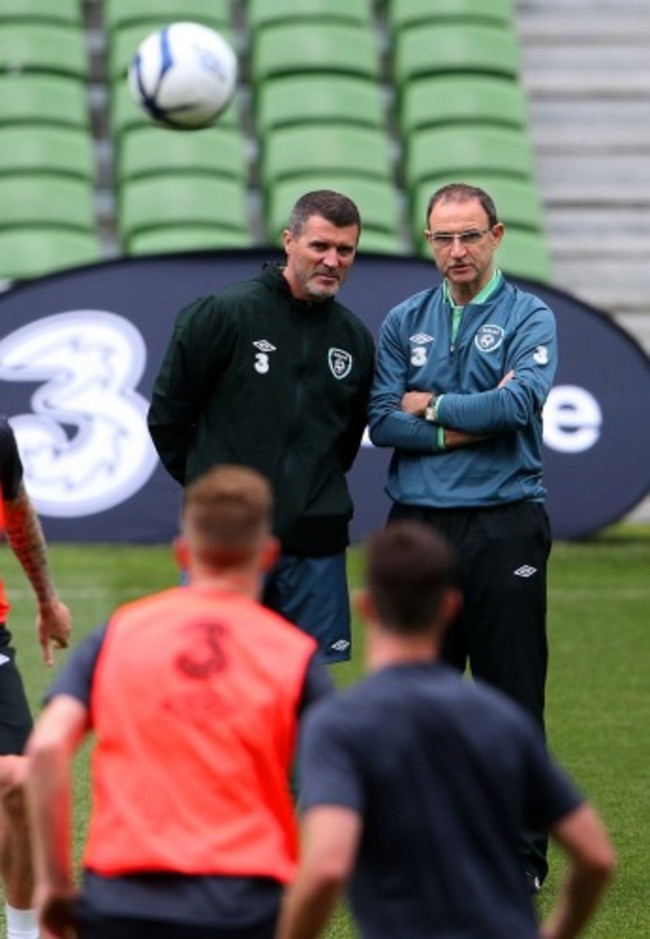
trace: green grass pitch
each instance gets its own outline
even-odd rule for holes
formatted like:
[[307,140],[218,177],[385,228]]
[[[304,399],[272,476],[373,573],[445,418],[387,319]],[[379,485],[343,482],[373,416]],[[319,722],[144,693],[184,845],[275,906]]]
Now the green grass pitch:
[[[650,910],[648,902],[650,823],[650,613],[650,526],[617,526],[588,541],[555,545],[549,572],[549,629],[551,657],[547,697],[548,744],[602,812],[616,844],[619,859],[617,876],[602,908],[586,935],[594,939],[636,939],[650,934]],[[105,619],[114,606],[143,593],[163,588],[178,581],[169,548],[163,546],[147,547],[52,544],[51,563],[59,591],[73,611],[76,641]],[[1,547],[3,574],[13,606],[10,622],[22,672],[35,710],[52,674],[42,665],[34,631],[35,608],[29,588],[8,547]],[[77,761],[74,844],[77,855],[83,840],[88,803],[85,750]],[[353,662],[334,667],[335,678],[340,685],[354,681],[361,672],[363,639],[360,625],[356,623]],[[562,859],[552,851],[550,877],[538,900],[540,916],[547,910],[559,881]],[[343,906],[326,934],[329,939],[352,939],[356,934]],[[350,551],[349,566],[352,587],[361,582],[363,559],[361,549]]]

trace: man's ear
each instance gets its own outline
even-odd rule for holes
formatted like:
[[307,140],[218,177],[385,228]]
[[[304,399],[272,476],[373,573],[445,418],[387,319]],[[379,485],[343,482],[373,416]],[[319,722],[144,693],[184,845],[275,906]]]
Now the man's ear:
[[177,565],[181,571],[186,571],[189,567],[190,555],[189,546],[186,539],[183,535],[177,535],[172,542],[172,551]]
[[353,600],[355,608],[364,622],[367,622],[376,618],[376,608],[370,593],[367,588],[361,588],[353,592]]
[[262,573],[270,572],[276,564],[281,552],[281,548],[279,540],[274,536],[268,536],[262,546],[260,563]]
[[443,595],[441,602],[441,619],[445,629],[457,619],[462,609],[464,600],[461,590],[455,587],[449,587]]
[[504,236],[505,232],[505,227],[502,222],[498,222],[492,227],[491,232],[495,249],[499,246]]

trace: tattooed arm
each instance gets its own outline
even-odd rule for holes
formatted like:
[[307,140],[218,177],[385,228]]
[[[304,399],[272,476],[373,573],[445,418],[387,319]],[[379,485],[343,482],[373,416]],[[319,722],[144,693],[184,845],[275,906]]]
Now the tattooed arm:
[[37,630],[39,642],[42,648],[44,661],[50,667],[53,663],[53,648],[67,648],[71,629],[71,617],[69,609],[58,597],[49,570],[46,543],[39,519],[22,481],[13,499],[4,499],[5,529],[10,546],[30,581],[38,602]]

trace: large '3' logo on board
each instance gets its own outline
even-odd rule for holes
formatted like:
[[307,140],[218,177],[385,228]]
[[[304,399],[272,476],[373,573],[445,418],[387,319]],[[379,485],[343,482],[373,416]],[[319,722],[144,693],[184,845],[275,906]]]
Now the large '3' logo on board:
[[74,517],[102,511],[123,502],[143,486],[155,468],[157,458],[146,427],[147,400],[135,390],[146,366],[146,348],[142,336],[131,322],[116,314],[94,310],[78,310],[45,317],[13,332],[0,341],[0,380],[41,382],[31,399],[33,413],[13,416],[10,421],[16,435],[25,473],[26,485],[40,513],[57,517]]

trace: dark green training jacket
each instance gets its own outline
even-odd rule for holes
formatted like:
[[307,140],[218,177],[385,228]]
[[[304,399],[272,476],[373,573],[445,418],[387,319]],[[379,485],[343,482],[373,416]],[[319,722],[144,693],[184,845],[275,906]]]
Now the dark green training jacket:
[[366,423],[366,411],[374,360],[374,343],[368,328],[336,299],[320,303],[295,300],[279,267],[267,264],[255,279],[228,287],[212,295],[199,299],[181,311],[154,387],[148,422],[152,440],[167,471],[183,485],[217,464],[236,463],[256,468],[272,482],[276,504],[275,530],[285,552],[302,556],[322,556],[342,550],[348,542],[348,525],[353,509],[344,476],[356,456]]

